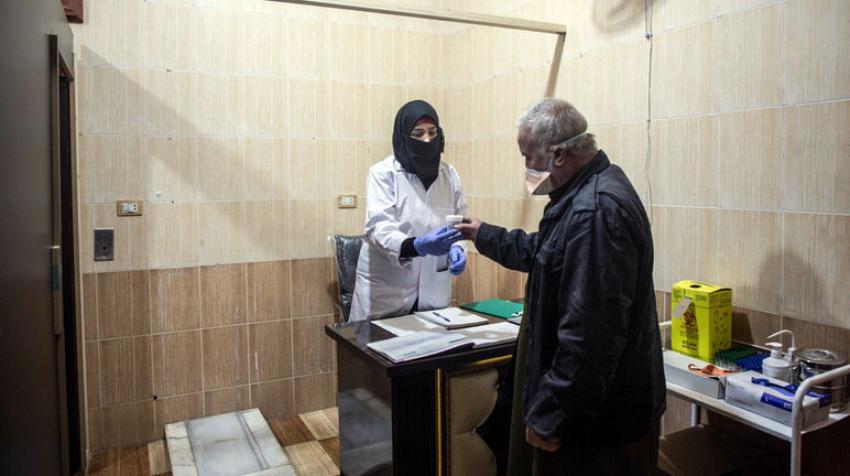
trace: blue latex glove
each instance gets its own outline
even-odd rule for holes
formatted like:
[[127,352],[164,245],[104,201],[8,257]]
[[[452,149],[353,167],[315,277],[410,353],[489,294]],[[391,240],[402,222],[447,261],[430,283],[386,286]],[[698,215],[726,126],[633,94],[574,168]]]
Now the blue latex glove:
[[450,273],[455,276],[459,276],[464,271],[467,260],[466,255],[462,247],[458,245],[452,245],[448,253],[450,266],[449,267]]
[[447,254],[451,245],[457,241],[462,239],[462,235],[460,231],[450,227],[442,227],[414,239],[413,244],[415,250],[421,256],[434,255],[439,256]]

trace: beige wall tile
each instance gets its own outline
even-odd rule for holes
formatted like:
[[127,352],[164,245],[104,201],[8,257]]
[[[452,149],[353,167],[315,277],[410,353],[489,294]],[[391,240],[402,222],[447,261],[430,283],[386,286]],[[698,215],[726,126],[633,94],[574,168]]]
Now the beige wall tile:
[[314,200],[290,200],[289,249],[289,257],[294,258],[313,258],[332,255],[332,249],[327,239],[333,232],[333,212],[335,205],[335,199],[320,199]]
[[163,399],[159,399],[154,402],[154,407],[155,429],[158,437],[164,436],[164,426],[169,423],[179,422],[204,416],[204,401],[202,393],[192,393],[194,394],[184,395]]
[[247,323],[246,264],[231,264],[233,265],[205,266],[200,268],[202,327],[208,327],[233,324]]
[[291,255],[290,247],[292,238],[291,233],[291,205],[289,200],[275,200],[273,203],[273,215],[272,219],[273,225],[273,238],[274,236],[272,258],[277,259],[289,259]]
[[[653,233],[655,240],[656,269],[660,272],[660,281],[655,281],[655,287],[668,291],[674,283],[685,279],[716,283],[720,277],[718,258],[728,251],[719,245],[718,236],[733,232],[718,225],[718,211],[710,209],[677,207],[663,207],[664,216],[661,221],[664,237],[660,241],[657,233]],[[731,283],[723,282],[719,284],[729,285]]]
[[792,0],[785,3],[784,42],[785,88],[786,102],[791,104],[809,101],[850,96],[850,57],[847,46],[850,39],[850,12],[842,0]]
[[336,406],[336,373],[324,373],[322,374],[303,377],[294,379],[294,393],[295,397],[294,404],[295,413],[298,414],[332,407]]
[[497,295],[497,269],[499,265],[488,258],[481,256],[476,262],[474,268],[469,270],[472,274],[474,300],[480,300],[502,297]]
[[82,278],[81,288],[83,318],[84,322],[84,341],[86,342],[94,340],[98,338],[98,322],[97,279],[97,275],[93,273],[83,273]]
[[652,95],[651,113],[654,118],[713,112],[716,110],[715,95],[715,23],[706,23],[669,33],[660,34],[654,37],[654,50],[652,60],[652,90],[661,93]]
[[295,376],[311,375],[316,373],[333,371],[335,367],[335,354],[333,341],[325,335],[323,327],[333,323],[333,315],[292,320],[292,330],[293,352],[294,359],[293,368]]
[[87,427],[88,431],[87,448],[92,452],[96,452],[104,449],[102,423],[103,409],[95,409],[87,411]]
[[112,447],[132,445],[148,442],[158,438],[158,433],[155,428],[154,407],[152,399],[102,409],[102,436],[105,447]]
[[241,231],[246,241],[245,261],[271,260],[278,257],[275,246],[275,201],[267,201],[250,201],[244,203],[245,215],[245,229]]
[[250,408],[249,386],[234,387],[215,390],[204,392],[204,399],[205,415],[215,415],[232,411],[241,410]]
[[291,262],[287,260],[255,263],[247,263],[247,306],[248,322],[259,322],[272,320],[285,319],[291,317],[291,288],[292,284],[291,273]]
[[650,127],[652,150],[652,158],[650,162],[650,174],[653,203],[661,205],[694,205],[711,206],[716,204],[718,191],[716,180],[717,161],[715,155],[715,146],[717,131],[717,120],[714,115],[687,118],[653,121]]
[[781,172],[783,160],[782,155],[782,111],[778,109],[762,109],[764,110],[718,115],[717,159],[717,202],[721,207],[765,210],[776,210],[780,208]]
[[496,267],[496,296],[502,299],[522,299],[525,295],[525,291],[522,280],[523,273],[510,270],[498,265]]
[[719,110],[724,111],[754,107],[779,105],[782,100],[782,71],[781,67],[782,25],[782,15],[781,4],[770,7],[754,10],[744,13],[720,18],[717,27],[718,48],[717,53],[717,96]]
[[[293,322],[288,320],[249,325],[249,332],[250,339],[249,346],[251,362],[250,381],[255,383],[263,381],[283,379],[293,377]],[[299,361],[307,357],[303,354],[297,354]]]
[[483,259],[477,252],[469,251],[467,254],[467,263],[465,271],[459,276],[452,279],[452,297],[456,304],[475,301],[475,297],[473,291],[473,270],[476,266],[475,261],[479,259]]
[[676,29],[712,19],[716,14],[716,6],[714,1],[682,2],[673,1],[662,4],[653,4],[651,12],[652,18],[652,28],[654,33],[658,34],[672,29]]
[[199,268],[184,268],[155,270],[151,270],[151,325],[153,333],[179,330],[198,329],[200,325],[201,306],[200,297],[200,281]]
[[203,330],[203,360],[204,390],[247,384],[249,368],[248,331],[247,326],[241,325]]
[[[624,3],[613,0],[596,1],[592,0],[580,0],[561,5],[568,11],[565,15],[558,18],[567,25],[568,36],[572,36],[572,41],[567,42],[570,47],[569,51],[581,52],[609,44],[641,38],[644,32],[644,5],[637,2]],[[547,35],[540,41],[549,40],[554,46],[554,38]],[[552,18],[540,18],[541,21],[559,21]],[[551,53],[548,57],[539,59],[551,59]],[[542,10],[537,14],[545,14]]]
[[241,150],[239,141],[234,139],[207,138],[209,139],[196,139],[195,144],[197,152],[197,176],[198,198],[202,200],[239,200],[244,198],[245,170],[244,156]]
[[[404,95],[404,87],[397,85],[375,84],[370,84],[369,89],[370,120],[369,137],[372,140],[386,141],[387,143],[391,143],[393,128],[393,123],[396,113],[404,103],[403,99]],[[451,122],[446,123],[446,119],[441,117],[441,126],[446,127],[453,123]]]
[[[824,348],[844,353],[845,357],[850,351],[850,331],[845,323],[839,327],[831,326],[794,318],[783,317],[782,322],[782,327],[786,329],[790,330],[794,333],[795,341],[798,349],[809,348]],[[790,345],[787,341],[785,345]]]
[[202,202],[197,204],[198,228],[199,264],[206,265],[233,262],[244,262],[246,253],[245,216],[245,202]]
[[776,3],[781,3],[781,0],[716,0],[716,14],[720,16],[764,6]]
[[318,137],[326,137],[328,116],[326,112],[328,87],[327,82],[308,79],[290,79],[288,86],[288,98],[287,103],[290,108],[287,120],[289,137],[304,139]]
[[785,108],[785,118],[784,205],[786,209],[825,212],[850,213],[850,189],[847,185],[850,181],[850,163],[847,159],[847,150],[850,143],[850,101],[798,107]]
[[782,292],[784,298],[783,315],[828,325],[850,328],[850,298],[840,285],[850,279],[850,269],[847,265],[850,260],[850,249],[847,245],[850,240],[850,217],[840,216],[798,214],[789,213],[785,215],[784,230],[784,239],[785,251],[782,260],[782,268],[784,276],[784,288]]
[[245,198],[251,200],[270,200],[276,198],[276,181],[287,178],[288,166],[279,171],[277,167],[284,166],[287,162],[279,157],[285,153],[283,141],[274,139],[242,139],[242,147],[245,163]]
[[733,288],[733,305],[775,313],[779,312],[782,293],[782,249],[781,218],[778,213],[732,211],[720,210],[718,214],[718,283]]
[[266,418],[273,418],[290,416],[294,414],[293,397],[293,379],[266,382],[257,384],[251,386],[251,407],[259,408]]
[[328,163],[325,154],[327,150],[322,142],[311,139],[297,139],[289,142],[288,165],[290,173],[287,179],[286,198],[316,198],[320,193],[320,184],[325,182],[327,170],[323,169],[320,165]]
[[149,334],[150,329],[149,271],[134,271],[132,272],[102,273],[97,277],[98,315],[99,336],[103,338]]
[[595,127],[591,129],[595,135],[599,148],[605,151],[611,162],[622,168],[645,204],[649,204],[649,186],[646,169],[647,137],[646,124],[642,122],[602,127]]
[[199,206],[195,203],[146,203],[144,211],[146,218],[146,248],[148,252],[148,265],[151,269],[196,266],[199,262],[199,233],[198,210]]
[[106,340],[99,343],[101,386],[101,404],[104,406],[152,398],[151,343],[151,336]]
[[289,19],[287,29],[286,44],[290,53],[287,57],[287,71],[290,76],[297,77],[326,78],[328,71],[328,49],[329,41],[326,23],[312,20],[294,19]]
[[89,342],[85,344],[85,381],[87,400],[87,408],[92,409],[100,407],[100,373],[99,344],[96,342]]
[[581,56],[577,61],[576,88],[578,94],[570,98],[578,109],[583,113],[590,123],[603,123],[607,124],[645,119],[647,115],[647,100],[649,48],[645,40],[641,39],[630,43],[592,51]]
[[[149,137],[144,139],[143,150],[143,156],[148,172],[148,184],[144,182],[145,175],[131,177],[131,181],[138,181],[144,184],[144,197],[150,202],[160,199],[174,201],[189,201],[195,199],[196,165],[195,149],[197,142],[187,139],[173,139],[169,137]],[[203,176],[208,176],[206,169]]]
[[328,26],[329,48],[327,52],[329,64],[333,66],[328,69],[330,80],[364,81],[367,77],[367,49],[369,30],[364,26],[345,23],[333,23]]
[[[239,54],[244,56],[244,73],[252,75],[272,76],[281,75],[284,71],[288,49],[284,45],[288,23],[280,16],[259,12],[246,14],[242,23],[241,37]],[[251,5],[245,5],[246,9]]]
[[153,387],[154,394],[159,398],[194,392],[202,391],[202,364],[201,331],[196,331],[157,335],[152,337]]

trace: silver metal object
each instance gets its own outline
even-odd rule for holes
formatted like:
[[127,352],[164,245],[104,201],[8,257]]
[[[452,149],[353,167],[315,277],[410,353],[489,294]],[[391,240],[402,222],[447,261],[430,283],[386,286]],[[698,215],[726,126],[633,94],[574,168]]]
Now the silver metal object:
[[[799,361],[799,378],[801,382],[816,375],[824,373],[847,364],[847,358],[841,353],[827,349],[815,348],[807,348],[798,352],[797,357]],[[846,375],[813,387],[814,391],[831,395],[831,411],[841,411],[847,404],[847,388],[848,384]]]

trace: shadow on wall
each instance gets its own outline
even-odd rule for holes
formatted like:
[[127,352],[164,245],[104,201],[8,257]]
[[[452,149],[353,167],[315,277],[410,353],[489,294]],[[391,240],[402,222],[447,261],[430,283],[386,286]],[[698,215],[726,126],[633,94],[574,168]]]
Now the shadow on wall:
[[783,305],[781,310],[782,314],[792,318],[811,322],[824,323],[833,323],[838,321],[829,306],[830,299],[826,296],[825,289],[826,285],[823,281],[818,269],[791,250],[786,249],[782,254],[776,253],[772,254],[763,262],[760,270],[759,283],[770,281],[771,270],[776,267],[769,264],[778,260],[782,263],[782,268],[784,279],[783,287],[788,290],[793,289],[793,293],[782,290]]
[[[639,23],[644,23],[646,20],[645,12],[647,0],[597,0],[593,6],[593,19],[594,23],[599,30],[606,32],[613,32],[629,28]],[[665,0],[649,0],[653,9],[657,9],[664,4]]]

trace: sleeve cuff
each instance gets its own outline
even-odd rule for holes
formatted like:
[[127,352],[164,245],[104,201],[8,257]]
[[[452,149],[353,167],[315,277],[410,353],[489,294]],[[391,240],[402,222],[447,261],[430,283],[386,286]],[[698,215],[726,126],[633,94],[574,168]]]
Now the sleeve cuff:
[[420,256],[415,249],[414,244],[415,237],[409,237],[404,240],[401,245],[399,253],[399,259],[408,259]]

